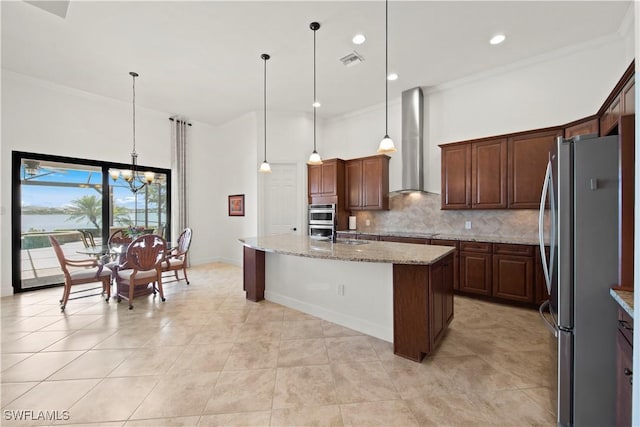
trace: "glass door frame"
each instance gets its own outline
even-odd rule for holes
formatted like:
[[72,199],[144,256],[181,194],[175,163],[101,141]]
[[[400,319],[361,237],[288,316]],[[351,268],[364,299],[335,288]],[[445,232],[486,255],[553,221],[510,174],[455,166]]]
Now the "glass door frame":
[[[38,286],[22,289],[21,266],[21,213],[22,203],[20,170],[23,159],[27,159],[74,164],[101,168],[103,193],[102,202],[102,241],[107,242],[109,235],[109,221],[111,209],[111,198],[103,196],[110,194],[111,184],[110,180],[109,169],[127,170],[131,168],[131,164],[109,162],[94,160],[19,151],[12,151],[12,177],[11,228],[12,286],[15,294],[23,292],[59,286],[60,284]],[[171,242],[171,170],[152,166],[138,165],[139,170],[148,171],[166,175],[166,216],[167,232],[165,239]]]

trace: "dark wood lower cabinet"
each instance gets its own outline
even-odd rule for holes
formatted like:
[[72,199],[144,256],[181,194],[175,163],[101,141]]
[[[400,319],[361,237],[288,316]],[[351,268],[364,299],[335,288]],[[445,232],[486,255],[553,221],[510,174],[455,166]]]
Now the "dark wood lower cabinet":
[[534,266],[533,257],[525,257],[509,255],[493,254],[493,296],[506,299],[528,303],[534,303]]
[[460,251],[460,283],[459,290],[462,292],[487,296],[491,296],[492,288],[492,270],[491,253],[472,252]]
[[458,291],[459,287],[459,275],[460,271],[459,264],[459,241],[455,240],[432,239],[430,244],[433,245],[446,246],[450,246],[455,248],[453,262],[453,289]]
[[632,360],[633,352],[632,338],[633,334],[633,319],[619,308],[619,325],[617,335],[617,364],[616,368],[617,384],[616,409],[616,425],[622,427],[627,427],[632,425],[632,398],[633,364]]

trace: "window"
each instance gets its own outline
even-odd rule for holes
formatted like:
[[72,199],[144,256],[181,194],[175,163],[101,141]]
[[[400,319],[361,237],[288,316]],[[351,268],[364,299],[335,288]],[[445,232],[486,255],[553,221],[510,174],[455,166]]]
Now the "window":
[[13,284],[15,293],[60,284],[64,279],[54,252],[50,245],[48,235],[54,235],[62,245],[66,256],[83,258],[82,249],[88,245],[102,245],[113,231],[129,226],[142,226],[169,239],[170,199],[170,170],[144,167],[139,169],[153,172],[153,182],[134,193],[124,179],[111,179],[109,171],[126,169],[127,165],[22,152],[13,152],[13,190],[12,228]]

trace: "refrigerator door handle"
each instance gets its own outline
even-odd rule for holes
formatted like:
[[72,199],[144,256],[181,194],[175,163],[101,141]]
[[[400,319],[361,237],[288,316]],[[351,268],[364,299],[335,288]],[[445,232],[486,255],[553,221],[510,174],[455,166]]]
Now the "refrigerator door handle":
[[551,301],[547,300],[541,304],[539,308],[539,313],[544,323],[548,330],[552,333],[554,337],[558,338],[558,329],[556,325],[545,315],[545,310],[550,316],[549,306],[550,302]]
[[552,166],[551,161],[549,161],[547,165],[541,197],[539,213],[539,242],[542,265],[546,287],[549,295],[551,292],[551,279],[545,251],[544,238],[544,222],[545,206],[550,187]]

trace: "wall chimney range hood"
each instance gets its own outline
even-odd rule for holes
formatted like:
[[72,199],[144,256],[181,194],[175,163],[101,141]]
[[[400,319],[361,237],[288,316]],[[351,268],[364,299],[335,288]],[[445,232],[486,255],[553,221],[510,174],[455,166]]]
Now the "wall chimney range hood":
[[423,149],[423,133],[424,107],[423,94],[420,87],[416,87],[402,92],[402,136],[401,140],[402,162],[402,187],[401,192],[424,191],[423,180],[424,182]]

